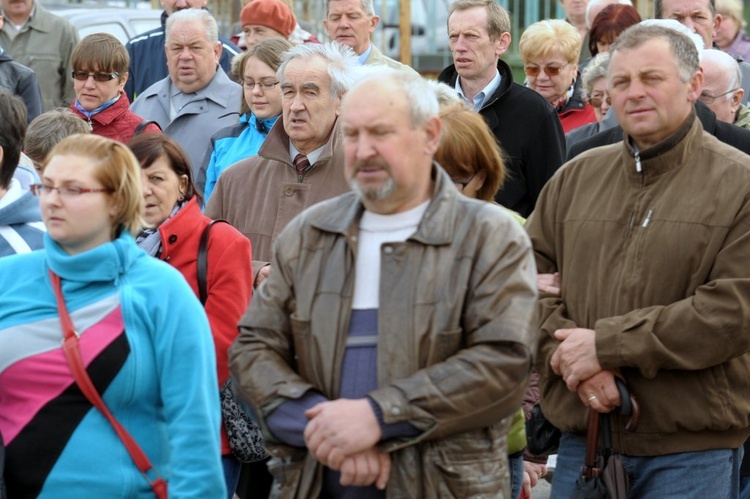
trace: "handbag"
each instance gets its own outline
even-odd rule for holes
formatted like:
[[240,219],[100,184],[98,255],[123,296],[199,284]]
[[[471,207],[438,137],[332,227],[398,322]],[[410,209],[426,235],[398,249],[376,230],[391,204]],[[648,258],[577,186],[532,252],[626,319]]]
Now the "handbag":
[[[234,456],[243,463],[249,463],[263,460],[268,456],[265,449],[261,429],[250,417],[236,398],[234,385],[231,375],[220,391],[220,403],[223,423],[228,437],[229,446]],[[215,223],[229,223],[223,220],[213,220],[204,230],[200,239],[197,262],[197,277],[200,301],[204,306],[207,299],[207,285],[206,281],[208,268],[207,253],[207,247],[211,229]]]
[[[51,270],[49,272],[52,284],[56,297],[58,312],[64,336],[63,347],[64,354],[72,372],[75,381],[82,392],[93,406],[97,408],[110,423],[116,433],[122,441],[138,469],[149,483],[158,499],[167,499],[167,485],[141,448],[129,433],[110,412],[93,384],[84,365],[80,352],[78,339],[79,335],[76,331],[68,313],[62,293],[61,278]],[[149,474],[152,470],[156,479],[151,479]]]
[[558,448],[561,435],[561,431],[552,425],[545,417],[539,404],[535,404],[532,408],[529,419],[526,421],[525,426],[527,442],[527,448],[531,454],[539,456],[552,454],[556,452]]
[[[600,414],[589,408],[587,439],[586,461],[576,482],[574,492],[570,499],[627,499],[629,487],[629,478],[623,464],[622,457],[618,454],[612,453],[611,444],[610,414]],[[638,403],[634,396],[630,393],[622,379],[616,376],[615,380],[621,399],[620,414],[629,418],[625,427],[626,431],[636,431],[640,414]],[[602,446],[599,448],[599,438],[601,434]]]

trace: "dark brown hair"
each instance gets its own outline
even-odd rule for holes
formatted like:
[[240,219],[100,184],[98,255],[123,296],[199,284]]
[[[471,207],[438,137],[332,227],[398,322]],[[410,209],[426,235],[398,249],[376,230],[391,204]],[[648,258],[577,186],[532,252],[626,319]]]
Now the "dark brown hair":
[[589,38],[589,47],[592,57],[598,54],[597,42],[602,42],[607,41],[611,44],[626,29],[631,26],[641,22],[641,18],[637,10],[632,6],[621,4],[611,4],[601,10],[592,23]]
[[112,35],[105,33],[95,33],[87,36],[76,45],[71,57],[71,61],[74,71],[103,72],[117,72],[120,76],[120,82],[129,69],[129,54],[121,42]]
[[190,162],[186,154],[180,146],[173,140],[166,135],[146,132],[133,137],[127,144],[137,159],[142,169],[150,168],[159,158],[164,157],[167,161],[175,174],[179,176],[186,175],[188,180],[185,195],[185,199],[189,201],[192,197],[196,196],[200,205],[203,200],[201,195],[196,188],[192,176]]

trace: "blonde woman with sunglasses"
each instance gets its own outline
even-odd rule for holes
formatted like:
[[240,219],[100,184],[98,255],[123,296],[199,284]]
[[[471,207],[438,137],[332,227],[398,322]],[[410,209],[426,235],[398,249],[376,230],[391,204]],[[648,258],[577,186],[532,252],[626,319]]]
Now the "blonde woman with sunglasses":
[[564,20],[544,20],[531,25],[524,31],[519,42],[519,50],[524,66],[527,86],[541,95],[555,107],[565,133],[596,120],[594,109],[581,98],[581,85],[578,69],[578,62],[581,44],[581,38],[577,30]]

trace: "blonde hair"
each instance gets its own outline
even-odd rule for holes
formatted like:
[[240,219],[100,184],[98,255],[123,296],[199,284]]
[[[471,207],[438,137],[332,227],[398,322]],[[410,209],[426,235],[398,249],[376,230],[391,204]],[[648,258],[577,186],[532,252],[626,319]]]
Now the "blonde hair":
[[112,203],[118,208],[112,222],[111,233],[112,240],[117,238],[121,230],[127,230],[131,235],[136,236],[145,224],[142,216],[144,209],[144,202],[141,179],[141,171],[138,161],[128,147],[117,141],[93,134],[77,134],[68,137],[59,142],[50,152],[44,162],[42,168],[43,172],[51,158],[57,155],[73,155],[93,159],[95,166],[94,178],[101,183],[104,188],[111,191],[109,195]]
[[715,0],[715,11],[725,17],[729,17],[733,19],[744,29],[746,25],[746,22],[743,16],[743,6],[741,0]]
[[560,52],[569,63],[578,63],[582,41],[577,29],[564,20],[544,20],[531,24],[523,33],[519,42],[519,52],[524,63],[534,59],[546,57],[552,52]]

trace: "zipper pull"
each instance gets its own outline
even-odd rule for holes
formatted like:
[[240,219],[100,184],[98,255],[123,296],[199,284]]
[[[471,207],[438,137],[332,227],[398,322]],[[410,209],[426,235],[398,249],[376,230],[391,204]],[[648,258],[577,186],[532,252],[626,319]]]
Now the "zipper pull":
[[638,173],[642,173],[642,167],[640,158],[639,153],[639,152],[636,148],[634,156],[636,168],[636,172]]
[[93,125],[91,121],[90,117],[88,117],[88,126],[90,131],[93,131]]
[[653,212],[652,209],[649,209],[642,223],[642,228],[646,228],[649,224],[651,219],[651,216]]
[[297,176],[297,180],[299,184],[303,183],[303,176],[302,174],[298,174]]

